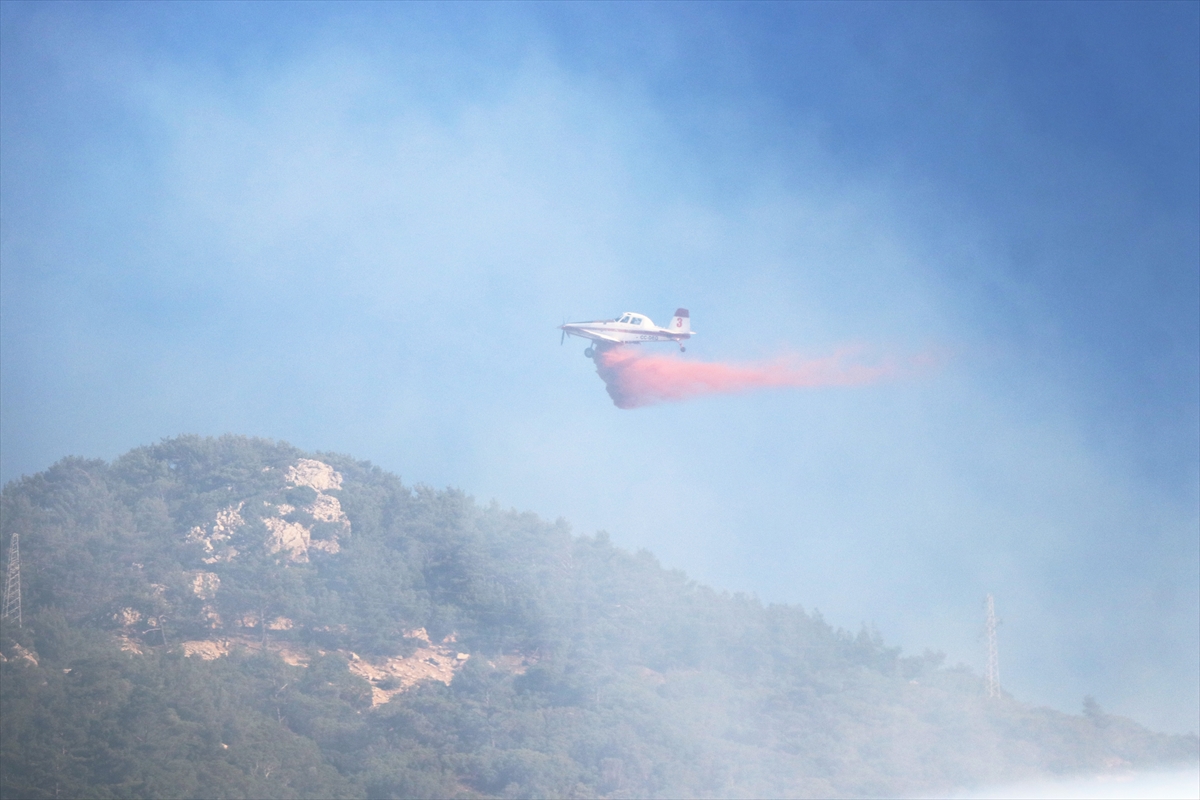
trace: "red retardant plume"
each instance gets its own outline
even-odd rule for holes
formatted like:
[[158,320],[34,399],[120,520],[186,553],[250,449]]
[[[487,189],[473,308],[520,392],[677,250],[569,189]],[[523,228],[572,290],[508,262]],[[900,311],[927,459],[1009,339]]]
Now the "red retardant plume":
[[601,350],[594,358],[598,373],[605,383],[609,394],[617,408],[629,409],[665,402],[675,402],[706,394],[730,393],[770,387],[793,387],[802,388],[865,385],[898,375],[899,370],[892,364],[886,363],[870,366],[848,361],[858,351],[846,348],[828,357],[812,360],[802,360],[792,357],[759,364],[737,364],[694,362],[666,355],[638,355],[631,346]]

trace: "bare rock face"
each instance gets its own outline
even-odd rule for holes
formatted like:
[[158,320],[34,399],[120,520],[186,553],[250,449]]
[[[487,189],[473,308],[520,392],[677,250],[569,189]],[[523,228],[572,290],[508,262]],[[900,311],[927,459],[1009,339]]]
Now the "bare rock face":
[[270,517],[263,520],[269,532],[266,544],[269,553],[283,553],[293,562],[304,563],[308,562],[308,551],[311,541],[311,533],[310,529],[297,522],[289,522],[280,517]]
[[26,661],[34,666],[38,666],[39,662],[37,657],[34,653],[18,644],[14,644],[12,649],[13,655],[13,659],[20,659]]
[[[299,459],[295,465],[288,467],[284,477],[288,487],[309,487],[317,493],[310,505],[299,509],[311,516],[314,522],[333,527],[333,534],[327,526],[317,538],[313,538],[313,528],[300,522],[284,519],[297,509],[288,503],[264,501],[268,507],[274,506],[275,514],[263,520],[267,530],[265,545],[268,553],[283,555],[290,562],[307,563],[311,549],[332,555],[341,552],[339,537],[350,533],[351,525],[337,498],[326,492],[341,490],[343,478],[332,466],[314,459]],[[220,510],[211,524],[192,527],[187,536],[188,541],[202,545],[205,552],[204,564],[216,564],[235,560],[239,550],[231,544],[232,538],[246,523],[242,515],[244,501]]]
[[193,573],[192,580],[192,590],[195,596],[203,600],[213,600],[220,585],[220,578],[216,573],[210,572],[198,571]]
[[325,538],[313,538],[312,529],[298,522],[289,521],[283,518],[297,509],[286,503],[277,505],[278,516],[264,519],[268,531],[267,550],[272,553],[283,553],[291,562],[304,563],[308,561],[310,549],[333,555],[341,551],[339,536],[349,534],[351,527],[350,522],[341,507],[338,499],[325,492],[341,490],[342,476],[328,464],[312,459],[300,459],[295,466],[289,467],[285,476],[288,485],[293,487],[306,486],[318,492],[311,504],[300,509],[310,515],[316,522],[333,524],[337,530],[333,535]]
[[245,503],[238,503],[236,507],[230,506],[218,512],[214,521],[210,526],[192,528],[188,535],[188,541],[202,544],[208,556],[203,561],[210,564],[233,560],[236,556],[238,551],[227,543],[234,533],[246,523],[240,514]]
[[[337,498],[328,493],[342,489],[342,475],[328,464],[313,458],[301,458],[283,474],[289,488],[305,486],[317,493],[311,502],[298,508],[280,498],[263,501],[269,516],[262,517],[266,529],[265,552],[281,555],[285,563],[306,564],[313,550],[331,555],[342,551],[338,537],[350,534],[350,521]],[[364,658],[347,650],[337,651],[348,658],[350,671],[371,682],[373,705],[379,705],[425,680],[436,680],[448,684],[470,656],[454,648],[454,634],[435,644],[423,628],[405,634],[419,645],[412,657]],[[250,609],[234,618],[232,629],[208,638],[188,640],[181,644],[184,655],[209,661],[222,657],[239,648],[272,651],[294,666],[307,666],[310,651],[299,644],[236,631],[263,626],[269,631],[290,631],[296,623],[282,615],[264,622]],[[209,525],[198,525],[187,532],[187,540],[204,546],[204,564],[218,564],[238,558],[238,551],[230,542],[246,522],[242,514],[244,502],[221,509]],[[191,593],[204,602],[204,613],[214,631],[223,630],[221,618],[212,604],[222,583],[216,572],[197,570],[191,573]],[[136,609],[126,608],[113,616],[126,629],[143,619]],[[126,631],[118,635],[123,649],[140,654],[145,651]],[[312,524],[301,522],[293,516],[297,510],[311,518]],[[323,527],[313,538],[313,528]]]
[[337,498],[323,493],[319,493],[308,510],[316,521],[330,523],[341,529],[329,539],[314,539],[310,541],[310,547],[332,554],[340,552],[341,547],[337,537],[341,535],[348,534],[350,530],[350,522],[343,511]]
[[[194,595],[205,602],[214,600],[220,585],[220,578],[216,573],[203,571],[194,571],[192,575],[192,590]],[[203,612],[210,628],[215,629],[221,627],[221,616],[210,602],[206,602],[203,608]]]
[[308,511],[319,521],[338,523],[348,526],[349,522],[342,510],[338,499],[329,495],[319,493]]
[[342,476],[329,465],[313,459],[299,459],[296,465],[288,468],[285,477],[289,484],[293,486],[307,486],[319,492],[331,490],[340,490],[342,486]]
[[466,653],[461,653],[451,646],[457,638],[452,634],[436,645],[430,641],[424,628],[407,633],[406,638],[418,639],[418,648],[411,656],[376,659],[364,659],[353,653],[349,653],[349,670],[368,681],[372,688],[372,707],[386,704],[393,697],[424,681],[435,680],[448,685],[452,682],[455,672],[464,665],[471,656]]
[[[437,681],[450,685],[457,671],[470,659],[470,654],[459,652],[454,646],[456,637],[452,634],[438,643],[433,643],[423,628],[408,632],[405,637],[417,640],[417,649],[409,657],[365,658],[349,650],[334,650],[347,658],[349,671],[367,680],[372,687],[372,706],[379,706],[387,703],[395,696],[427,681]],[[308,667],[311,651],[293,642],[262,639],[255,636],[235,635],[218,638],[186,641],[181,644],[184,656],[212,660],[227,656],[236,649],[273,652],[292,666]],[[267,624],[268,630],[290,630],[294,622],[285,617],[279,617]],[[122,648],[140,654],[143,650],[127,638],[122,641]],[[248,616],[241,621],[258,625],[257,617],[248,620]],[[330,651],[317,649],[316,654],[325,655]]]
[[131,653],[137,655],[145,655],[145,651],[142,645],[127,633],[117,634],[116,640],[121,651]]
[[341,548],[340,544],[336,538],[327,540],[310,540],[309,548],[317,550],[330,554],[336,554],[340,552]]
[[124,627],[132,627],[142,620],[143,616],[141,612],[131,607],[126,607],[121,609],[113,615],[113,621]]
[[230,651],[230,644],[228,640],[204,640],[183,642],[182,647],[184,655],[188,657],[198,657],[204,660],[213,660],[228,655]]
[[[268,553],[279,555],[283,563],[307,563],[313,550],[331,555],[341,552],[340,537],[350,534],[351,524],[334,493],[342,489],[343,477],[333,467],[316,459],[299,459],[284,475],[287,487],[307,487],[317,492],[313,501],[298,508],[280,497],[263,501],[268,515],[261,518],[266,530],[264,546]],[[189,574],[192,593],[205,603],[203,610],[215,635],[208,638],[184,641],[181,645],[185,656],[209,660],[222,658],[237,648],[272,651],[294,666],[308,666],[310,651],[296,643],[238,631],[264,627],[268,631],[288,631],[295,627],[294,621],[283,616],[263,621],[253,610],[238,614],[227,631],[213,604],[222,583],[216,571],[196,570]],[[350,651],[338,651],[347,657],[351,671],[367,679],[372,685],[374,706],[386,703],[395,695],[429,679],[449,684],[455,673],[470,657],[455,650],[453,634],[438,644],[431,642],[424,628],[405,634],[417,640],[417,651],[409,658],[365,659]],[[205,553],[204,563],[215,565],[235,559],[239,552],[230,542],[245,525],[243,501],[220,510],[210,524],[191,528],[187,541],[202,545]],[[112,617],[127,630],[144,619],[140,611],[126,607]],[[126,630],[117,635],[123,649],[137,654],[146,652]]]

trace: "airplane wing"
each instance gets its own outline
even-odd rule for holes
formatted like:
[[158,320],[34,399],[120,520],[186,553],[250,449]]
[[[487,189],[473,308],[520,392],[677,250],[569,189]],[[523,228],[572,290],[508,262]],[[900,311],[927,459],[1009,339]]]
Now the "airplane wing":
[[624,343],[620,339],[590,330],[576,330],[574,331],[568,331],[568,335],[578,336],[592,340],[617,344]]
[[622,340],[614,336],[609,336],[605,333],[599,331],[583,329],[579,327],[568,327],[564,326],[563,331],[569,336],[577,336],[583,338],[590,339],[594,342],[607,342],[611,344],[623,344]]

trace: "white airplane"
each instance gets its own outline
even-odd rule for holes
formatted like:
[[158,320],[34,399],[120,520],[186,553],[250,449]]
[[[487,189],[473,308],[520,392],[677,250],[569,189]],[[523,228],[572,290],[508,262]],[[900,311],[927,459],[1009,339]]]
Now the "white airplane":
[[689,310],[679,307],[668,328],[659,327],[647,316],[639,313],[627,312],[617,319],[560,324],[563,342],[567,335],[576,336],[589,339],[596,343],[583,352],[590,359],[599,349],[622,344],[661,341],[673,341],[679,343],[681,351],[687,350],[682,343],[695,334],[690,328]]

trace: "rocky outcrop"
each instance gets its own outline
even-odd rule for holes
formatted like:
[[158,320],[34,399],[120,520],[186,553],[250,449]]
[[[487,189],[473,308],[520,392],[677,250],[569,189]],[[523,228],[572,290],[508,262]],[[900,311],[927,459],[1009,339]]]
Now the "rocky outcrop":
[[268,530],[268,536],[266,544],[267,551],[271,553],[282,553],[291,561],[301,563],[308,562],[308,552],[311,542],[311,529],[297,522],[289,522],[281,517],[270,517],[263,520]]
[[[423,682],[434,680],[449,685],[457,672],[470,658],[470,654],[459,652],[452,646],[456,638],[452,635],[438,643],[431,642],[424,628],[407,633],[408,638],[416,639],[418,646],[412,655],[405,657],[365,658],[350,650],[315,650],[320,656],[333,652],[346,656],[349,671],[364,678],[372,685],[372,706],[384,705],[395,696]],[[242,635],[182,642],[183,655],[206,660],[214,660],[228,655],[238,648],[275,653],[292,666],[309,666],[311,650],[295,643]],[[270,630],[286,630],[292,627],[292,620],[281,617],[267,625]],[[122,644],[122,649],[141,654],[142,648],[127,637],[118,637]]]
[[289,486],[310,488],[317,492],[313,502],[299,509],[311,516],[316,523],[326,523],[334,527],[332,535],[313,538],[313,528],[296,521],[284,519],[297,509],[283,502],[277,506],[277,515],[263,520],[268,530],[267,552],[284,554],[290,561],[301,563],[309,561],[309,551],[314,550],[336,555],[342,549],[338,538],[351,532],[351,524],[341,507],[339,499],[325,492],[341,490],[342,476],[328,464],[312,459],[300,459],[296,465],[288,468],[285,478]]
[[215,573],[211,572],[197,571],[192,574],[192,588],[194,595],[202,600],[213,600],[220,585],[220,577]]
[[411,656],[376,659],[364,659],[353,653],[349,653],[349,670],[365,679],[372,685],[372,706],[386,704],[395,695],[403,692],[424,681],[435,680],[448,685],[452,682],[455,672],[469,660],[469,654],[459,652],[450,646],[454,641],[454,635],[449,636],[439,644],[431,643],[424,628],[411,632],[407,636],[418,640],[419,645]]
[[19,644],[13,644],[10,653],[10,657],[3,659],[6,661],[24,661],[36,667],[39,665],[39,661],[35,653],[25,648]]
[[[284,477],[287,488],[307,487],[316,493],[311,502],[296,507],[281,495],[263,501],[267,514],[261,518],[267,533],[263,545],[268,553],[278,555],[284,563],[307,563],[313,550],[330,556],[341,552],[340,538],[351,533],[351,523],[333,492],[341,491],[344,477],[330,465],[316,459],[303,458],[287,468]],[[283,616],[264,621],[253,611],[240,612],[226,631],[214,604],[222,582],[218,572],[203,569],[188,573],[192,594],[204,603],[201,609],[215,636],[180,643],[184,656],[209,660],[221,658],[240,648],[271,651],[293,666],[308,666],[311,651],[308,647],[262,635],[262,630],[280,632],[295,629],[294,621]],[[448,684],[470,655],[455,651],[453,635],[435,645],[422,628],[406,635],[418,641],[413,656],[373,659],[361,657],[350,651],[339,651],[348,659],[350,670],[371,682],[375,706],[386,702],[393,696],[423,681],[436,680]],[[232,541],[248,525],[243,515],[246,500],[219,510],[211,523],[189,529],[187,540],[203,547],[203,563],[215,566],[235,560],[240,553]],[[123,628],[116,636],[122,650],[137,654],[145,654],[147,646],[135,628],[145,624],[158,631],[157,620],[130,606],[113,613],[113,620]],[[156,596],[165,597],[165,586],[153,584]],[[238,543],[246,547],[244,536]],[[258,636],[248,631],[258,628]]]
[[230,506],[218,512],[214,521],[210,525],[193,527],[188,534],[188,541],[201,544],[209,555],[203,559],[205,563],[212,564],[231,560],[237,556],[237,549],[229,545],[228,541],[238,529],[246,524],[240,513],[245,503],[239,503],[235,506]]
[[[191,587],[194,595],[204,601],[211,601],[215,599],[217,591],[220,586],[220,578],[216,573],[203,571],[194,571],[192,575]],[[211,602],[206,602],[201,611],[208,622],[210,628],[216,629],[221,627],[221,617]]]
[[145,655],[144,647],[139,642],[135,640],[127,633],[122,633],[117,635],[116,639],[119,647],[122,651],[132,653],[138,655]]
[[112,617],[115,622],[123,627],[132,627],[142,620],[143,616],[141,612],[130,607],[126,607],[121,609],[116,613]]
[[213,660],[228,655],[230,651],[230,643],[228,639],[218,639],[214,640],[208,640],[186,641],[182,643],[182,649],[185,656],[190,657],[198,657],[205,660]]
[[342,476],[329,465],[317,460],[303,458],[298,460],[297,464],[288,468],[285,477],[288,483],[293,486],[307,486],[319,492],[324,492],[330,490],[340,490],[342,486]]
[[[317,493],[312,503],[298,509],[326,528],[314,538],[312,526],[285,517],[298,510],[286,502],[263,501],[275,513],[262,519],[267,531],[265,546],[269,553],[280,554],[290,562],[303,563],[308,562],[310,551],[315,550],[330,555],[339,553],[341,549],[339,538],[350,533],[352,527],[337,498],[327,492],[341,490],[343,476],[326,463],[313,459],[299,459],[295,465],[288,467],[284,475],[287,487],[309,487]],[[205,553],[203,563],[214,564],[231,561],[237,557],[238,549],[230,543],[235,534],[247,524],[242,514],[244,501],[218,511],[212,523],[191,528],[186,539],[202,546]]]

